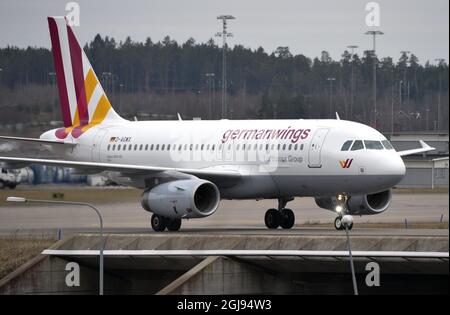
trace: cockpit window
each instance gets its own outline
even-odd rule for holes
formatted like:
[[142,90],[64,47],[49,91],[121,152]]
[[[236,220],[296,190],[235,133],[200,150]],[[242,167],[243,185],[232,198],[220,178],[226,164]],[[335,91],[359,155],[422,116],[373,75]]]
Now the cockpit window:
[[350,149],[351,145],[353,142],[353,140],[350,140],[346,141],[343,145],[341,149],[341,151],[348,151]]
[[387,150],[391,150],[394,149],[390,142],[388,140],[384,140],[383,142],[382,140],[382,143]]
[[355,151],[364,149],[364,145],[362,141],[360,140],[356,140],[353,144],[352,149],[351,147],[351,151]]
[[380,141],[365,140],[364,142],[366,149],[371,150],[383,150],[384,148]]

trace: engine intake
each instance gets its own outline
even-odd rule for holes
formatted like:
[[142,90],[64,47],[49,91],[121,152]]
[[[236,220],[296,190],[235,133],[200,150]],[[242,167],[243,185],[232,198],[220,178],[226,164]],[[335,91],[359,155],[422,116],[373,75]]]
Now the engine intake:
[[147,211],[167,217],[172,218],[195,218],[206,217],[213,214],[217,210],[220,200],[220,193],[216,185],[209,181],[198,179],[188,179],[173,181],[161,184],[154,187],[149,190],[144,191],[141,201],[142,207]]
[[[363,195],[352,196],[348,201],[348,214],[355,215],[369,215],[378,214],[384,212],[389,206],[392,199],[392,194],[391,190],[387,190],[378,193]],[[316,197],[315,200],[316,204],[321,208],[329,210],[334,211],[338,203],[337,199],[334,197]]]

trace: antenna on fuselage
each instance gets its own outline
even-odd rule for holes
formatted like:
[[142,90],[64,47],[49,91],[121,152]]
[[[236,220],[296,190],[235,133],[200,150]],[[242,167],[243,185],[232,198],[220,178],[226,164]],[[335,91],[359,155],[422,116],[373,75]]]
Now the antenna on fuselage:
[[182,121],[182,119],[179,113],[177,113],[178,119],[180,121]]
[[339,116],[338,112],[336,112],[336,118],[337,120],[341,120]]

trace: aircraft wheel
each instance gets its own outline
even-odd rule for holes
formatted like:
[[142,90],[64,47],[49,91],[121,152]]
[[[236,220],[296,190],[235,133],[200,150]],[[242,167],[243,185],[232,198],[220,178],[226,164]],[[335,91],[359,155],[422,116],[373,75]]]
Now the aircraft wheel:
[[334,222],[334,226],[336,230],[343,230],[344,228],[344,226],[342,222],[342,218],[340,217],[336,217],[335,221]]
[[182,223],[182,219],[168,219],[167,225],[167,229],[170,231],[179,231],[180,228]]
[[280,213],[281,217],[281,219],[280,226],[284,229],[291,229],[293,226],[295,222],[295,216],[292,210],[290,209],[282,209]]
[[275,209],[270,209],[266,211],[265,218],[265,223],[266,227],[270,229],[274,229],[278,228],[280,224],[281,218],[279,211]]
[[155,214],[153,214],[151,218],[151,225],[154,231],[159,232],[161,232],[165,230],[166,228],[166,219],[163,217],[159,215]]

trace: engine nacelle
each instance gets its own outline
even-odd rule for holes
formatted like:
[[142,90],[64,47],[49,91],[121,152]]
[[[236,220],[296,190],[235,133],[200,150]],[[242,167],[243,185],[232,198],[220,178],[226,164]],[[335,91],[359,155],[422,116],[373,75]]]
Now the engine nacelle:
[[[392,194],[390,189],[385,191],[373,194],[352,196],[348,201],[348,214],[355,215],[369,215],[378,214],[384,212],[389,206],[392,199]],[[316,197],[315,200],[316,204],[321,208],[333,211],[335,211],[335,209],[338,204],[336,197]]]
[[156,186],[144,192],[142,196],[141,203],[143,208],[148,211],[169,218],[198,218],[210,216],[217,210],[220,199],[220,193],[216,185],[209,181],[198,179],[187,179],[168,182]]

